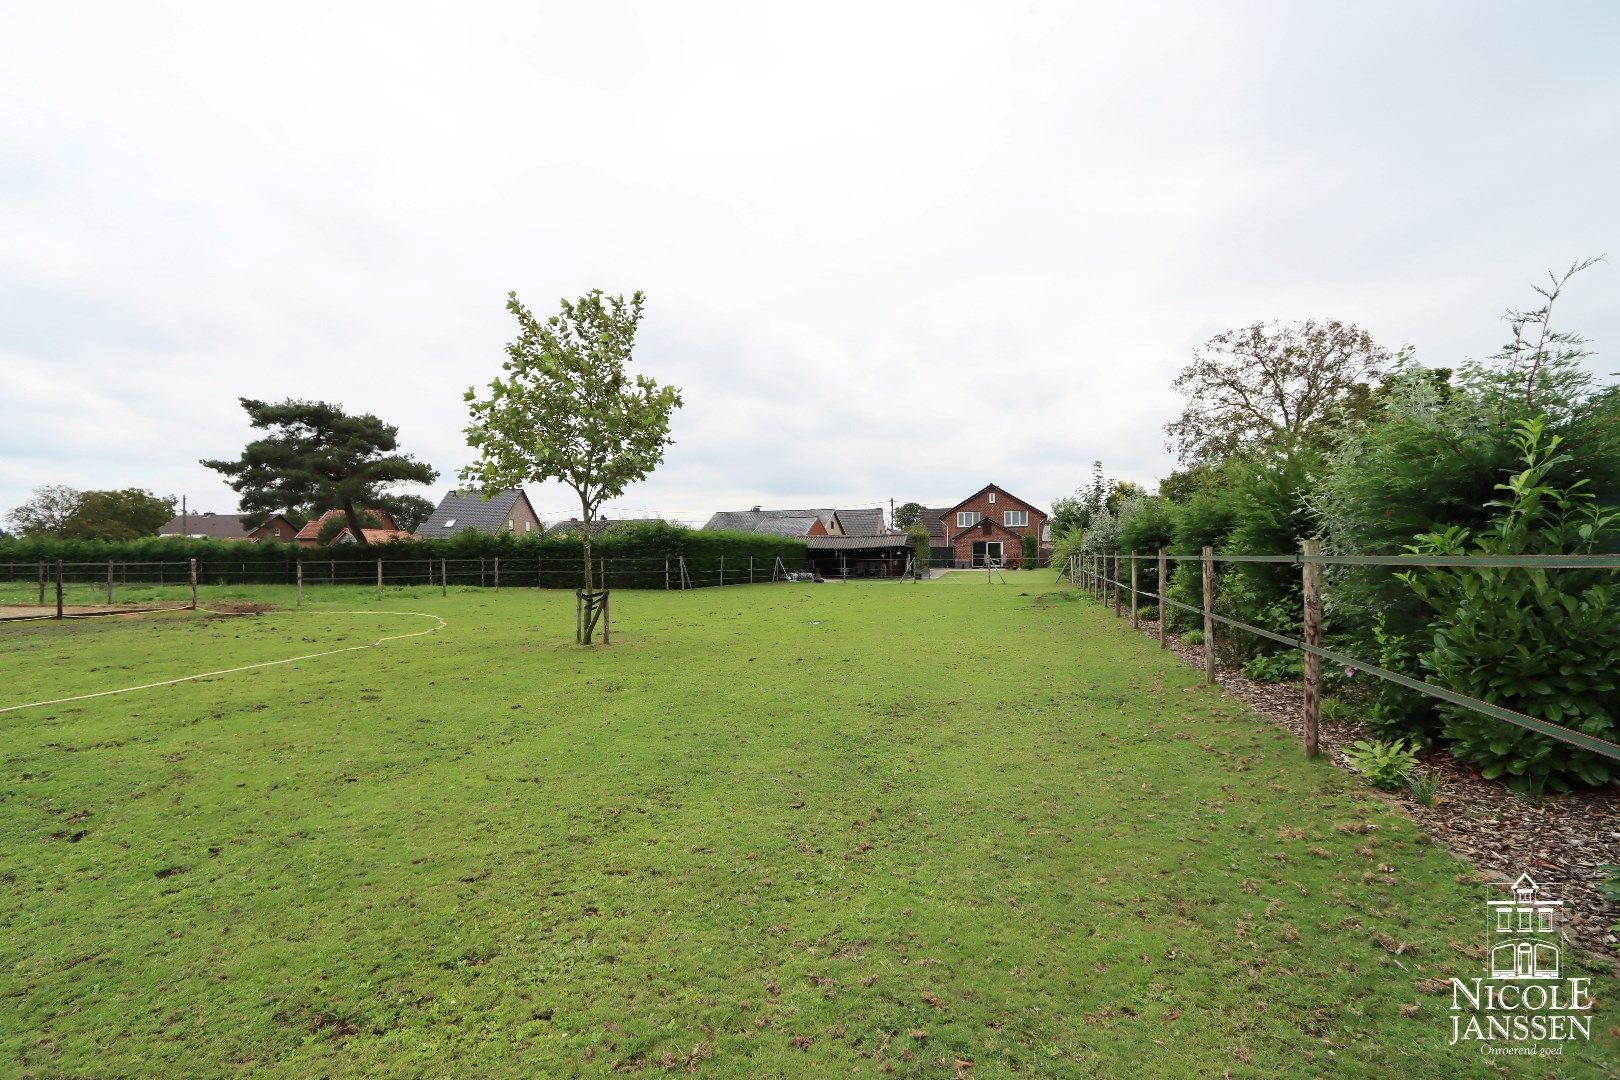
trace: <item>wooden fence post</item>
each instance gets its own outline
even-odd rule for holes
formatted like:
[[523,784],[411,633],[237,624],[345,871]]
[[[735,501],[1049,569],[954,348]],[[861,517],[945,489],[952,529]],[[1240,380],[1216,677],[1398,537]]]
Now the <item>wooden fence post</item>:
[[446,558],[441,556],[440,562],[441,580],[441,596],[447,597],[447,562]]
[[1202,588],[1203,626],[1205,669],[1205,684],[1212,684],[1216,683],[1215,666],[1215,638],[1213,614],[1214,598],[1214,567],[1212,546],[1203,546],[1202,551]]
[[604,588],[601,598],[602,612],[602,640],[604,645],[611,644],[611,630],[610,597],[608,591]]
[[45,603],[46,581],[46,564],[44,560],[40,560],[38,568],[38,602],[39,606],[43,607]]
[[55,618],[59,620],[64,617],[63,592],[63,559],[57,558],[55,568],[55,589],[56,611]]
[[110,607],[113,603],[114,579],[114,561],[109,559],[107,565],[106,594],[106,604]]
[[1167,648],[1167,632],[1166,628],[1168,609],[1166,601],[1167,591],[1167,559],[1165,549],[1161,548],[1158,552],[1158,583],[1156,591],[1158,595],[1158,642],[1161,649]]
[[[1320,554],[1320,543],[1313,539],[1303,540],[1302,551],[1306,559],[1302,564],[1303,594],[1303,641],[1310,648],[1321,648],[1321,631],[1320,564],[1310,559]],[[1304,750],[1308,759],[1317,756],[1319,749],[1319,729],[1322,683],[1321,670],[1321,656],[1306,650],[1303,660],[1304,686],[1303,694]]]
[[1114,613],[1117,619],[1121,614],[1122,604],[1123,575],[1121,565],[1121,556],[1116,552],[1113,558],[1114,600]]
[[669,591],[670,587],[670,571],[669,560],[666,555],[664,559],[664,587],[665,591]]
[[1138,596],[1138,563],[1136,554],[1134,552],[1129,555],[1130,571],[1130,585],[1131,597],[1130,606],[1133,629],[1139,628]]
[[487,583],[486,574],[486,558],[480,557],[480,588],[486,587]]
[[191,595],[190,610],[196,610],[197,606],[197,584],[198,580],[197,561],[194,557],[189,560],[189,576]]
[[752,555],[750,554],[748,572],[749,584],[754,584],[754,560]]
[[379,559],[376,562],[376,576],[377,598],[380,602],[383,596],[383,560]]
[[303,599],[303,572],[301,560],[295,564],[296,568],[296,606],[301,608]]
[[495,590],[498,591],[500,587],[500,557],[494,557],[493,570],[493,585]]
[[719,584],[723,587],[725,583],[724,580],[724,557],[722,554],[719,558]]

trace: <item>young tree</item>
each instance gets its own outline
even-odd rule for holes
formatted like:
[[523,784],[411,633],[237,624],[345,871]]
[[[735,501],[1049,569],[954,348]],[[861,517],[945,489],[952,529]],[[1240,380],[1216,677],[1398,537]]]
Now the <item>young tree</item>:
[[231,478],[230,486],[241,495],[240,503],[249,524],[260,524],[270,513],[310,506],[340,508],[357,543],[366,544],[359,510],[384,502],[387,488],[401,482],[431,483],[438,477],[436,470],[397,451],[397,428],[370,414],[350,416],[339,406],[322,402],[288,400],[277,404],[242,398],[241,403],[254,427],[271,433],[248,444],[239,460],[205,460],[200,463]]
[[912,500],[903,504],[895,510],[893,523],[894,527],[900,530],[909,532],[912,526],[920,521],[926,509],[920,504]]
[[416,528],[429,519],[436,508],[434,503],[422,497],[410,494],[385,494],[377,500],[377,506],[391,517],[398,528],[415,533]]
[[1259,323],[1213,336],[1173,382],[1174,389],[1189,398],[1181,417],[1166,426],[1172,448],[1184,464],[1217,463],[1248,453],[1265,450],[1290,459],[1301,446],[1323,441],[1346,412],[1353,412],[1370,394],[1369,383],[1389,364],[1389,355],[1358,327],[1331,320],[1324,323],[1309,320],[1293,324]]
[[66,485],[47,485],[35,489],[29,501],[9,512],[6,519],[22,537],[60,538],[83,500],[83,493]]
[[931,541],[927,528],[919,521],[914,521],[907,529],[906,535],[913,548],[913,571],[916,576],[921,576],[930,569],[932,552]]
[[[591,558],[591,525],[603,501],[619,497],[630,483],[646,478],[663,459],[673,411],[682,404],[679,390],[627,372],[645,297],[638,291],[627,300],[594,290],[574,303],[563,299],[560,313],[541,322],[510,292],[506,306],[519,323],[519,336],[506,346],[505,376],[494,379],[484,400],[473,387],[464,394],[473,419],[465,434],[480,458],[461,472],[463,480],[490,491],[557,479],[572,489],[579,498],[585,593],[595,592]],[[585,644],[591,644],[591,626],[587,623]]]

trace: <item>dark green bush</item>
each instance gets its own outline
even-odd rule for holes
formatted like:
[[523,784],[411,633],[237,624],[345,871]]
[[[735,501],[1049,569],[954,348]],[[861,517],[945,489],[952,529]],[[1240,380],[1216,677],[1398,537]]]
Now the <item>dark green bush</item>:
[[[1616,597],[1612,571],[1468,568],[1415,571],[1399,575],[1433,613],[1431,636],[1420,660],[1434,682],[1470,696],[1611,741],[1620,736],[1620,599]],[[1427,555],[1589,554],[1611,538],[1620,522],[1620,512],[1601,508],[1579,480],[1560,488],[1548,478],[1571,460],[1541,418],[1517,423],[1514,439],[1523,468],[1497,487],[1506,497],[1489,503],[1498,513],[1479,534],[1458,526],[1422,536],[1410,550]],[[1454,755],[1478,764],[1486,778],[1505,778],[1512,786],[1537,796],[1546,786],[1565,791],[1572,781],[1600,786],[1616,776],[1613,760],[1516,725],[1448,704],[1440,705],[1444,734]]]

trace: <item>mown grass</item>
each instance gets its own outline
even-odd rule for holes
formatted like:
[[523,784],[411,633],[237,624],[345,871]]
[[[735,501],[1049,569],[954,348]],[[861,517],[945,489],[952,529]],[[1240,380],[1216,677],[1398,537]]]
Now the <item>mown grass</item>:
[[[554,592],[391,590],[381,606],[363,589],[314,591],[306,608],[232,620],[189,613],[0,627],[0,706],[354,643],[418,626],[404,616],[330,614],[375,606],[443,615],[445,631],[370,651],[0,717],[0,1069],[25,1076],[208,1075],[558,1076],[667,1068],[744,1077],[889,1070],[904,1075],[1488,1075],[1494,1063],[1449,1041],[1448,996],[1423,992],[1422,980],[1481,975],[1482,888],[1402,816],[1134,634],[1043,572],[918,584],[776,585],[677,594],[616,592],[613,647],[586,651],[570,645],[571,597]],[[1601,1075],[1616,1051],[1613,980],[1599,980],[1595,1040],[1557,1060],[1496,1063],[1521,1075]],[[290,602],[291,590],[233,590]]]

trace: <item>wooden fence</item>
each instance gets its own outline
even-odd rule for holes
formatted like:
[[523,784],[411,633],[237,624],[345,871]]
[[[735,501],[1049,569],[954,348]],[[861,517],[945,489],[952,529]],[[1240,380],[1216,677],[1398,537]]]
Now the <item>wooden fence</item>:
[[[1174,607],[1202,617],[1204,674],[1206,683],[1215,683],[1216,624],[1258,636],[1303,652],[1302,710],[1305,754],[1318,754],[1322,690],[1321,661],[1327,660],[1423,694],[1620,761],[1620,744],[1520,713],[1322,646],[1321,630],[1321,568],[1328,565],[1433,568],[1620,569],[1620,554],[1477,556],[1333,556],[1321,554],[1317,541],[1305,541],[1298,555],[1217,554],[1207,545],[1199,555],[1112,553],[1071,556],[1063,571],[1072,584],[1087,590],[1123,618],[1126,592],[1133,626],[1140,626],[1138,598],[1149,597],[1159,604],[1158,639],[1161,648],[1167,647],[1165,607]],[[1216,564],[1248,562],[1299,566],[1304,600],[1300,638],[1294,638],[1217,614],[1215,607]],[[1164,596],[1170,562],[1197,562],[1201,567],[1202,605],[1196,608]],[[1139,563],[1150,560],[1156,562],[1158,591],[1139,588]]]

